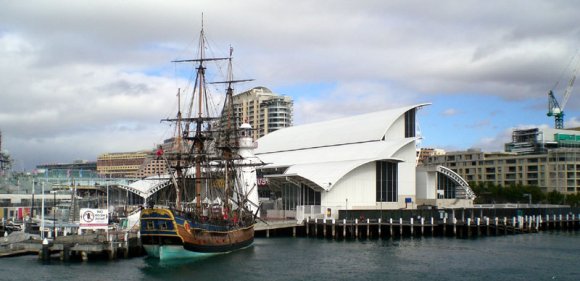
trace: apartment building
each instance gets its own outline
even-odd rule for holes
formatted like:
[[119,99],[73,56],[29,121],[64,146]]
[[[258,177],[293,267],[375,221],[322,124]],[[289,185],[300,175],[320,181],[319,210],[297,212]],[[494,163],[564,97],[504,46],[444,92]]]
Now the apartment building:
[[536,128],[527,130],[514,130],[512,137],[512,142],[505,144],[506,152],[484,152],[479,149],[470,149],[466,151],[448,152],[442,155],[434,155],[427,158],[423,165],[440,165],[448,167],[469,182],[489,182],[497,185],[508,186],[517,184],[538,186],[547,192],[556,191],[563,193],[576,193],[580,191],[580,131],[572,130],[540,129]]
[[293,102],[291,97],[279,95],[274,93],[269,89],[265,87],[256,87],[252,89],[233,96],[234,109],[236,114],[241,121],[249,123],[255,129],[253,139],[255,140],[269,133],[283,128],[292,126],[293,114]]
[[101,175],[116,178],[134,178],[138,177],[138,173],[148,154],[145,150],[138,152],[132,152],[110,153],[101,154],[97,159],[97,172]]

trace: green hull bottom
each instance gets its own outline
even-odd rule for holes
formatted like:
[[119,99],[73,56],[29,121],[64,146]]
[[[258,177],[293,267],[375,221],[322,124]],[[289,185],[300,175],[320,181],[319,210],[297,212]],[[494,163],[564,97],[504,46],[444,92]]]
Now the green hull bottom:
[[148,255],[151,257],[157,258],[161,260],[169,260],[176,259],[193,258],[206,257],[216,255],[221,253],[203,253],[190,251],[185,249],[180,245],[165,245],[161,246],[157,245],[143,245],[144,248]]

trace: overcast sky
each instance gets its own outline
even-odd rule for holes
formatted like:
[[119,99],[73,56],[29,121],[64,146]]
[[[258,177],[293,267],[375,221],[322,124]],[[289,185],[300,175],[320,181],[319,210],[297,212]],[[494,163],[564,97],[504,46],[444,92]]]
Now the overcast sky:
[[[175,115],[177,89],[188,85],[182,71],[169,61],[193,57],[203,14],[211,51],[226,56],[230,45],[234,47],[236,78],[255,78],[253,82],[241,85],[238,92],[262,85],[294,99],[294,119],[296,125],[425,102],[433,103],[419,112],[418,121],[423,137],[422,146],[455,150],[479,147],[487,151],[500,151],[514,127],[553,126],[554,120],[547,117],[547,92],[559,83],[555,95],[560,99],[572,72],[571,61],[580,47],[580,5],[575,1],[388,1],[380,0],[311,1],[301,0],[187,1],[112,0],[86,1],[20,1],[0,0],[0,128],[3,136],[2,149],[7,150],[15,160],[15,170],[30,169],[41,163],[69,162],[79,159],[94,160],[102,153],[149,149],[172,134],[172,130],[158,120]],[[580,126],[580,88],[578,84],[565,109],[565,126]]]

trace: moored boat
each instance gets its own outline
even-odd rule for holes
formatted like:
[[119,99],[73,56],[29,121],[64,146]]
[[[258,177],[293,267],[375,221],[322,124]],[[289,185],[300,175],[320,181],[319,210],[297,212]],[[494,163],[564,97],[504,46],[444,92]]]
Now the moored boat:
[[[253,141],[251,137],[251,125],[243,123],[235,114],[232,101],[233,91],[233,84],[251,80],[234,80],[232,72],[232,49],[228,58],[205,58],[205,38],[203,27],[200,34],[199,55],[197,59],[180,60],[176,61],[196,64],[197,73],[186,116],[182,116],[180,104],[176,118],[163,120],[175,124],[175,135],[170,149],[159,148],[156,154],[157,158],[167,163],[168,171],[167,180],[171,182],[167,187],[148,198],[146,207],[140,213],[140,231],[143,246],[149,256],[161,259],[186,258],[228,252],[250,246],[254,239],[254,225],[259,213],[255,166],[261,163],[253,154]],[[226,61],[228,65],[228,75],[225,82],[216,82],[227,86],[221,114],[213,117],[208,109],[208,97],[205,77],[206,62]],[[178,103],[182,100],[178,91]]]

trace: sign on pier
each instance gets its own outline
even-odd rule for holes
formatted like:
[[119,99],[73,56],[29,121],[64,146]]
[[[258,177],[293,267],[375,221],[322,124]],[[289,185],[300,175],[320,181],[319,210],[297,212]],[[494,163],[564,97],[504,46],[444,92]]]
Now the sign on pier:
[[80,229],[108,229],[108,209],[97,209],[81,208],[80,211]]

